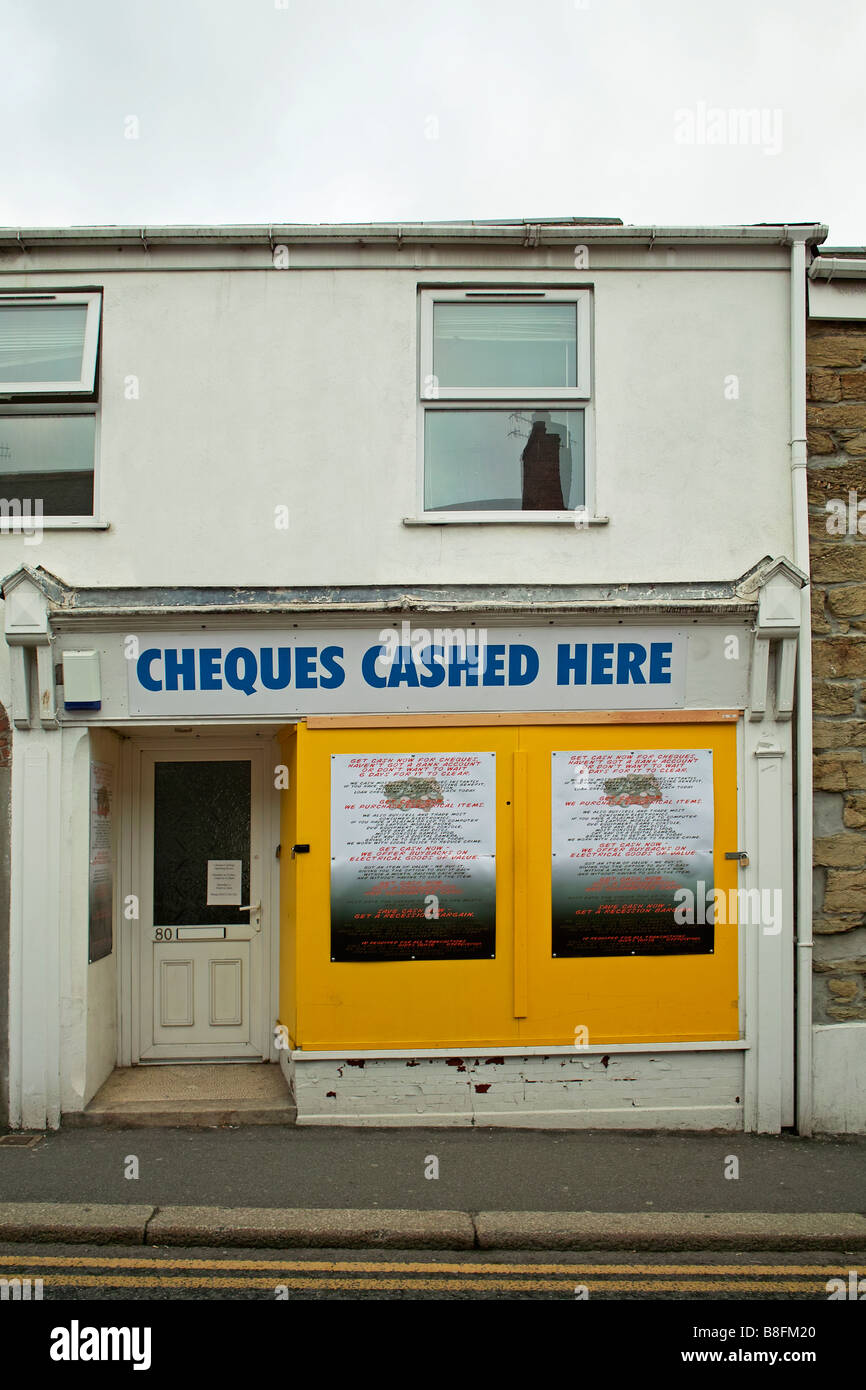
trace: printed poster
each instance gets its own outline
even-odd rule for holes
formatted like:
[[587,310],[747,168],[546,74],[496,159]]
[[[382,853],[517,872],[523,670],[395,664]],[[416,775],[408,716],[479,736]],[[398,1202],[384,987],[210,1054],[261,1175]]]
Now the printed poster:
[[553,752],[552,757],[552,949],[553,957],[712,954],[715,934],[702,908],[713,887],[713,769],[711,749],[591,752]]
[[90,772],[89,906],[89,951],[88,958],[91,963],[111,954],[113,946],[113,885],[112,832],[114,788],[113,783],[113,766],[107,763],[92,762]]
[[242,860],[207,860],[206,901],[206,906],[241,905],[242,879]]
[[419,753],[400,755],[332,755],[331,848],[331,960],[355,962],[492,958],[495,954],[495,753]]

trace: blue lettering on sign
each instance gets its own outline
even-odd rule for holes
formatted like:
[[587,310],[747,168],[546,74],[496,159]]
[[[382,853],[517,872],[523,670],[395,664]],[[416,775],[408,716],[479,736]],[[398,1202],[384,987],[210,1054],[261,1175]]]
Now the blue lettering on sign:
[[158,649],[148,649],[140,653],[136,667],[136,673],[140,684],[147,690],[153,692],[158,692],[162,690],[162,682],[155,680],[152,674],[152,666],[154,662],[162,659],[162,652]]
[[485,648],[485,664],[482,683],[486,686],[504,686],[506,682],[504,667],[506,649],[504,645],[490,645]]
[[231,688],[242,692],[249,696],[255,694],[255,684],[258,671],[258,664],[254,653],[246,647],[235,647],[227,654],[224,664],[224,674],[226,682]]
[[445,679],[446,673],[444,662],[444,650],[440,645],[426,646],[421,650],[419,657],[421,664],[428,670],[420,676],[420,685],[424,688],[435,688],[442,684]]
[[[312,645],[251,648],[237,645],[224,653],[220,647],[145,649],[137,658],[134,669],[139,685],[148,692],[196,691],[217,692],[229,688],[249,697],[264,690],[337,690],[346,680],[344,647],[333,645],[320,648]],[[368,647],[360,659],[360,678],[366,686],[376,690],[455,688],[526,687],[537,680],[541,664],[538,649],[526,643],[428,645],[418,649],[406,644],[390,651],[384,644]],[[555,677],[557,687],[672,685],[673,641],[642,642],[621,640],[556,644]],[[380,661],[388,667],[382,675],[376,664]]]
[[264,647],[261,652],[260,672],[262,684],[266,689],[276,690],[288,688],[291,680],[291,649],[287,647],[276,648],[276,654],[278,658],[278,670],[274,672],[274,649]]
[[220,678],[219,667],[222,656],[221,649],[201,648],[199,652],[199,687],[203,690],[222,690],[222,682]]
[[167,648],[164,654],[165,689],[175,691],[179,689],[178,680],[182,676],[184,690],[195,690],[196,686],[195,675],[195,650],[191,648],[179,651]]
[[309,689],[316,688],[318,682],[314,669],[316,658],[316,647],[297,647],[295,655],[296,659],[295,666],[295,686],[299,689]]
[[388,688],[396,688],[403,684],[409,687],[417,688],[420,683],[419,676],[413,661],[412,647],[402,646],[397,648],[389,673],[387,682]]
[[471,648],[467,645],[465,649],[465,655],[461,655],[461,648],[452,648],[449,656],[448,671],[448,681],[449,687],[458,687],[462,685],[475,688],[478,684],[479,655],[477,646]]
[[509,685],[520,686],[531,684],[536,678],[539,670],[539,659],[537,651],[533,648],[522,644],[511,644],[508,650],[508,673]]
[[[222,649],[203,647],[199,649],[149,648],[139,654],[135,669],[139,684],[147,691],[221,691],[228,687],[250,696],[261,690],[284,690],[292,684],[292,651],[291,647],[261,648],[258,653],[246,647],[234,647],[223,656]],[[294,655],[294,685],[299,689],[323,688],[329,690],[338,688],[345,682],[344,649],[333,644],[319,651],[316,647],[296,647]],[[158,662],[163,663],[164,683],[157,676]],[[372,649],[375,657],[379,649]]]
[[618,644],[617,655],[617,684],[627,684],[631,681],[636,684],[646,684],[645,678],[641,670],[642,663],[646,661],[647,652],[645,647],[639,643],[623,642]]
[[670,668],[672,656],[672,643],[668,642],[650,644],[650,683],[661,683],[670,684],[672,679]]
[[573,651],[570,645],[559,643],[557,649],[557,685],[567,685],[572,683],[576,685],[585,685],[587,678],[587,647],[585,643],[575,644]]
[[386,679],[378,674],[375,668],[376,661],[382,655],[384,650],[382,646],[374,646],[366,650],[362,658],[362,676],[366,684],[377,689],[384,689],[387,683]]
[[556,685],[586,685],[588,673],[590,685],[671,684],[672,642],[650,643],[649,648],[638,642],[623,641],[618,643],[606,642],[567,644],[557,644]]
[[327,646],[321,653],[321,663],[326,673],[321,677],[320,686],[324,689],[337,689],[345,682],[345,670],[339,663],[339,659],[343,657],[344,651],[342,647],[334,646]]
[[592,643],[591,667],[592,673],[592,684],[613,684],[612,668],[614,647],[614,643]]

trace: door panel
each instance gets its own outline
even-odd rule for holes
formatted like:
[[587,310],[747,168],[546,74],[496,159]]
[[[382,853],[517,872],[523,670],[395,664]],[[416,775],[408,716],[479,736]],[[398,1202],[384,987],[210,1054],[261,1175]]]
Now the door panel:
[[672,724],[557,727],[525,725],[519,729],[519,745],[528,760],[528,822],[533,828],[528,864],[527,897],[532,906],[527,962],[527,992],[535,1004],[521,1026],[521,1038],[537,1043],[555,1037],[562,1043],[573,1042],[577,1029],[585,1029],[589,1043],[612,1041],[639,1043],[738,1039],[739,1035],[738,975],[739,957],[737,922],[715,925],[712,955],[649,955],[554,958],[552,952],[551,866],[551,755],[553,751],[584,752],[641,749],[708,749],[712,751],[714,823],[713,875],[715,887],[736,896],[737,864],[724,858],[725,851],[738,848],[736,724]]
[[198,751],[164,756],[142,753],[142,862],[147,892],[143,895],[140,940],[141,1060],[262,1056],[262,1021],[259,1015],[263,962],[262,931],[261,760],[242,755],[210,755]]
[[[292,1037],[305,1049],[444,1047],[472,1045],[573,1045],[581,1028],[593,1043],[734,1040],[739,1037],[739,943],[736,922],[716,926],[713,954],[555,958],[552,945],[551,753],[559,750],[712,749],[714,798],[714,886],[736,897],[737,869],[724,853],[737,847],[737,731],[735,723],[639,723],[606,725],[531,725],[337,730],[299,726],[294,735],[292,790],[285,798],[284,839],[310,842],[310,853],[294,863],[285,881],[284,996],[286,1015],[296,1019]],[[494,960],[335,962],[330,954],[330,763],[334,754],[445,753],[492,751],[496,756],[496,947]]]
[[210,1002],[209,1023],[211,1028],[221,1028],[241,1027],[248,1012],[244,988],[244,979],[248,972],[244,970],[244,962],[241,957],[235,955],[224,960],[213,958],[209,959],[210,983]]
[[194,1022],[194,963],[188,959],[159,959],[157,950],[157,965],[160,972],[158,995],[160,1029],[192,1026]]
[[[284,846],[292,824],[298,840],[310,843],[310,852],[294,860],[284,883],[293,898],[284,917],[281,941],[284,952],[295,957],[290,967],[298,986],[298,1030],[304,1047],[403,1047],[406,1037],[433,1047],[447,1046],[461,1035],[476,1042],[519,1041],[511,1001],[513,971],[511,921],[512,839],[511,808],[512,731],[486,728],[423,728],[313,732],[300,725],[297,731],[296,771],[286,802],[297,796],[295,819],[286,804]],[[467,751],[496,753],[496,934],[494,959],[346,962],[331,960],[330,871],[330,836],[331,756],[340,753],[445,753]]]

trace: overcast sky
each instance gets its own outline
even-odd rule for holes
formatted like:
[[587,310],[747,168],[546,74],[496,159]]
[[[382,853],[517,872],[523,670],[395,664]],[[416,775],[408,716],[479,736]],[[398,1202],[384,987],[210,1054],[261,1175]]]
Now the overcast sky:
[[505,0],[0,0],[0,225],[247,223],[443,220],[491,217],[618,216],[628,223],[661,225],[813,221],[829,223],[828,245],[866,245],[866,103],[864,99],[866,3],[854,0]]

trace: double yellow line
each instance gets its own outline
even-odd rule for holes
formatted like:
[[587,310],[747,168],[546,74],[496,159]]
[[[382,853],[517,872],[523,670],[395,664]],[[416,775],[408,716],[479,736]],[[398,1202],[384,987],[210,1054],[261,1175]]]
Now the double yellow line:
[[0,1268],[14,1268],[17,1276],[36,1275],[48,1287],[97,1288],[261,1289],[274,1291],[281,1284],[300,1290],[422,1291],[441,1292],[494,1290],[570,1294],[577,1285],[586,1285],[590,1292],[665,1293],[737,1291],[775,1293],[801,1292],[826,1297],[826,1279],[847,1274],[839,1266],[742,1264],[526,1264],[426,1261],[235,1259],[26,1255],[0,1255]]

